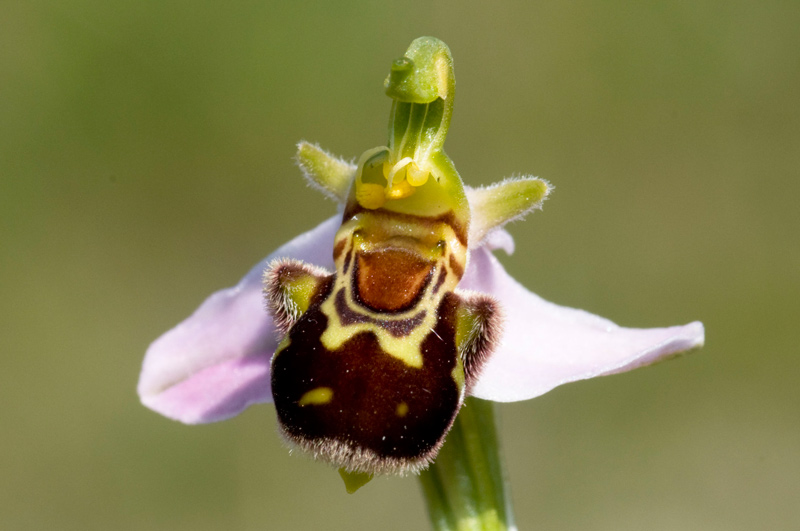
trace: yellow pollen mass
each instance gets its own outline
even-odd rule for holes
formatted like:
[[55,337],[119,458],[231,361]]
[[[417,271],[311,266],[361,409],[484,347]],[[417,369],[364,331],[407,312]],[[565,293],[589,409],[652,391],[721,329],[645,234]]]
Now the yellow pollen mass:
[[378,184],[368,183],[357,183],[356,190],[356,198],[358,202],[362,207],[373,210],[380,208],[384,204],[386,200],[384,187]]
[[307,392],[302,395],[297,404],[301,406],[312,405],[323,405],[328,403],[332,400],[333,394],[333,390],[328,387],[318,387]]
[[408,165],[407,172],[407,179],[408,183],[412,186],[417,187],[424,185],[427,181],[430,173],[420,168],[417,164],[412,162],[412,163]]
[[409,407],[407,403],[403,402],[402,402],[397,406],[396,411],[396,415],[399,417],[403,417],[408,413]]
[[401,199],[409,196],[413,194],[415,190],[409,183],[409,182],[405,179],[392,185],[392,188],[388,191],[388,195],[390,199]]

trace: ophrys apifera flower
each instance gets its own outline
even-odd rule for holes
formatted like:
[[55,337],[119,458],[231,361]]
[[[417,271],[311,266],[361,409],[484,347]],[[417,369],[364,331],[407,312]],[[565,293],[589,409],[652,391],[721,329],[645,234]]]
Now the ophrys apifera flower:
[[225,420],[255,403],[274,402],[282,435],[291,443],[349,473],[404,473],[421,471],[432,463],[467,396],[502,402],[530,399],[564,383],[633,369],[702,345],[704,334],[701,323],[654,329],[625,328],[581,310],[557,306],[536,296],[509,276],[492,252],[499,248],[513,252],[513,240],[503,226],[541,207],[552,186],[534,176],[509,179],[483,189],[465,186],[443,147],[453,108],[455,85],[450,49],[434,38],[419,38],[393,66],[384,86],[392,102],[388,144],[365,151],[353,165],[309,143],[300,143],[296,159],[309,182],[340,204],[339,213],[279,248],[251,270],[236,286],[211,295],[190,317],[155,341],[147,352],[139,384],[142,403],[168,417],[190,424]]

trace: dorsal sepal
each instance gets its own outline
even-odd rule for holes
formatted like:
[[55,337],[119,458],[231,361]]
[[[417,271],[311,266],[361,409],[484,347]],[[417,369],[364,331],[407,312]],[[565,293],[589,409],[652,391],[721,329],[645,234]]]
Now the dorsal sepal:
[[454,86],[453,65],[451,52],[445,43],[435,37],[420,37],[413,41],[403,56],[393,61],[390,72],[384,83],[386,94],[393,99],[401,102],[418,103],[430,103],[438,98],[447,99],[451,94]]

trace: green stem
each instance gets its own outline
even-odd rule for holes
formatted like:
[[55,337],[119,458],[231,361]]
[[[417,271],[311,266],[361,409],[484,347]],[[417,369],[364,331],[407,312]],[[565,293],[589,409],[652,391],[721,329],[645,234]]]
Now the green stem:
[[508,531],[515,530],[511,505],[499,450],[492,403],[474,398],[468,398],[457,418],[434,464],[419,476],[431,521],[435,531]]

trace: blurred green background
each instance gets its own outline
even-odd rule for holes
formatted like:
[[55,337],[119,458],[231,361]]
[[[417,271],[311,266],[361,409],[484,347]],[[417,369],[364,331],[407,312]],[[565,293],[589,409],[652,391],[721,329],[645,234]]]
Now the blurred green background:
[[332,214],[335,206],[305,186],[292,160],[295,142],[306,138],[348,158],[385,142],[389,103],[381,88],[390,63],[417,36],[431,34],[446,40],[455,55],[458,95],[447,149],[468,184],[478,185],[523,172],[542,176],[557,187],[543,211],[512,227],[518,252],[501,260],[527,287],[560,304],[582,307],[628,326],[659,326],[704,320],[708,346],[695,355],[631,373],[568,385],[530,402],[501,405],[503,438],[520,529],[787,530],[800,528],[800,336],[800,207],[800,3],[794,1],[622,2],[237,2],[144,1],[125,3],[87,1],[0,3],[0,400],[0,529],[184,530],[425,529],[423,501],[415,479],[378,479],[355,495],[347,496],[335,471],[287,452],[276,435],[273,406],[255,407],[233,421],[190,428],[165,419],[139,405],[134,386],[147,344],[190,313],[211,291],[230,285],[273,248]]

